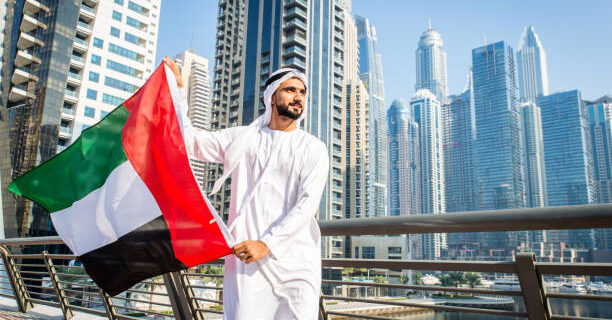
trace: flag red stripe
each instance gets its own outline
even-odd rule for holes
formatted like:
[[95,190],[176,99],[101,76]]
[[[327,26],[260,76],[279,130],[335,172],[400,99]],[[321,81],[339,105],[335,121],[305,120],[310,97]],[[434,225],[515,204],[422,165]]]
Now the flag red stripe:
[[210,261],[232,253],[216,223],[211,223],[213,216],[204,200],[191,170],[184,142],[174,108],[164,69],[163,62],[140,90],[123,104],[130,114],[122,133],[122,138],[125,154],[158,203],[169,229],[176,257],[188,267]]

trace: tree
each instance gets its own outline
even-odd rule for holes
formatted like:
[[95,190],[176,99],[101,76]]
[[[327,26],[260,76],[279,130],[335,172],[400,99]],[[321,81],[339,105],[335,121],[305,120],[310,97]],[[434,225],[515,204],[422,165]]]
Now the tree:
[[470,272],[466,272],[464,276],[467,284],[471,287],[469,288],[473,288],[476,286],[481,284],[481,275],[477,273]]
[[422,284],[423,279],[422,281],[423,276],[422,273],[418,272],[415,272],[412,277],[412,281],[414,285],[418,285]]
[[450,280],[453,286],[456,287],[460,284],[462,284],[466,283],[466,280],[463,272],[462,272],[453,271],[448,273]]

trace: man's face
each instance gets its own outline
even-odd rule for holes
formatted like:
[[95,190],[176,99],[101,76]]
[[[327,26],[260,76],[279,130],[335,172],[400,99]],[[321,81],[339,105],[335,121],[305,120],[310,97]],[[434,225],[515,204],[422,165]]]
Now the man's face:
[[275,92],[272,98],[272,107],[276,108],[278,115],[295,120],[299,119],[303,111],[306,97],[306,89],[302,81],[296,78],[290,78],[282,83]]

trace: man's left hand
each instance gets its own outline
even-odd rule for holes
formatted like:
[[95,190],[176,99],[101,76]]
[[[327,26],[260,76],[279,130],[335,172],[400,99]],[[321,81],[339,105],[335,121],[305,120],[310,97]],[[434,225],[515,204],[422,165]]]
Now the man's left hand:
[[248,240],[237,244],[233,247],[233,251],[234,255],[247,264],[262,259],[270,253],[270,250],[264,242],[258,240],[256,241]]

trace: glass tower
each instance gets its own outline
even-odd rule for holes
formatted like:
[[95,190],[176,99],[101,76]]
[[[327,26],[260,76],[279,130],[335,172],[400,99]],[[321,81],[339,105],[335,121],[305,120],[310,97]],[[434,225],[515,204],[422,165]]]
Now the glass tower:
[[[519,108],[516,95],[515,68],[512,48],[503,42],[497,42],[472,50],[473,80],[476,136],[475,145],[475,151],[479,206],[479,210],[491,210],[517,208],[525,207],[523,177],[523,146]],[[494,233],[484,233],[481,245],[488,248],[507,248],[511,245],[507,236]]]
[[421,35],[415,55],[416,65],[416,81],[415,90],[426,89],[430,90],[437,98],[440,103],[447,103],[448,95],[447,69],[446,53],[443,46],[443,42],[439,33],[428,25],[428,29]]
[[375,28],[365,17],[355,16],[355,23],[357,27],[359,50],[359,74],[367,89],[369,95],[370,149],[370,200],[369,216],[383,216],[387,214],[387,148],[388,144],[387,140],[386,107],[384,99],[384,87],[381,57],[377,49],[377,43],[378,41]]
[[517,55],[518,77],[519,82],[520,98],[526,101],[536,102],[537,97],[544,95],[548,95],[548,75],[547,70],[546,55],[538,35],[532,25],[525,27],[520,40]]
[[[595,194],[593,168],[593,160],[591,150],[591,142],[589,132],[589,119],[579,91],[574,90],[539,97],[537,103],[541,109],[546,181],[547,202],[549,206],[556,206],[586,204],[595,202]],[[594,244],[592,230],[571,230],[569,231],[548,231],[548,240],[554,242],[565,242],[573,246],[583,246],[587,248],[592,248]]]

